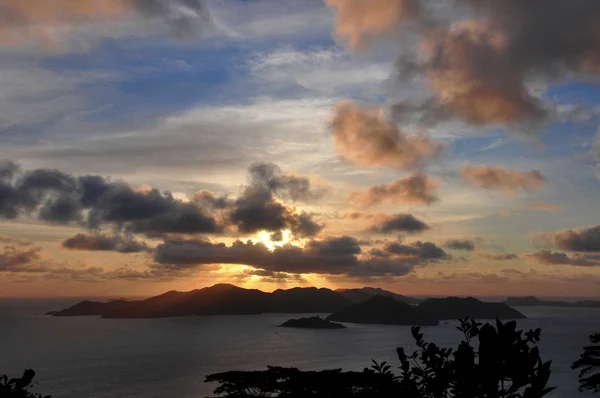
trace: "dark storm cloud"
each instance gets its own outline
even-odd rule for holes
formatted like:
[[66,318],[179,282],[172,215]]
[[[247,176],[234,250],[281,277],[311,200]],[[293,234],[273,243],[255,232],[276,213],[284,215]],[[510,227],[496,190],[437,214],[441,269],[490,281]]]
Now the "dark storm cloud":
[[282,231],[277,231],[270,234],[270,240],[273,242],[279,242],[283,240],[283,235]]
[[261,231],[275,232],[288,229],[297,237],[303,238],[316,236],[324,227],[314,221],[311,215],[305,212],[297,213],[295,209],[287,206],[277,199],[277,195],[286,195],[293,200],[306,200],[317,199],[323,196],[323,191],[312,187],[309,180],[298,176],[284,176],[276,165],[265,163],[255,163],[249,169],[249,184],[239,198],[231,203],[229,216],[230,222],[237,227],[238,231],[244,233],[255,233]]
[[264,188],[248,187],[241,197],[235,201],[230,216],[232,223],[236,225],[241,233],[254,233],[262,230],[275,231],[287,228],[288,224],[288,220],[291,216],[289,208],[276,201],[271,191]]
[[412,233],[422,232],[431,228],[427,224],[410,214],[399,214],[388,217],[371,228],[372,231],[385,234],[401,232]]
[[59,224],[78,223],[89,228],[96,229],[108,225],[139,233],[212,233],[219,232],[221,228],[213,217],[200,207],[192,203],[184,203],[176,199],[168,192],[161,192],[155,189],[145,192],[136,191],[125,183],[111,181],[99,176],[91,176],[75,177],[57,170],[38,169],[28,172],[8,183],[0,182],[0,216],[11,219],[24,215],[34,215],[44,222]]
[[175,210],[166,212],[157,216],[134,222],[132,231],[136,233],[192,234],[203,233],[213,233],[220,232],[221,228],[213,216],[207,214],[195,205],[187,203],[184,203],[177,206]]
[[598,256],[579,255],[570,256],[565,253],[559,252],[555,252],[548,250],[541,250],[527,255],[527,257],[532,259],[541,264],[546,265],[560,265],[581,266],[585,266],[589,267],[594,266],[600,266],[600,257]]
[[112,236],[100,233],[92,235],[81,233],[62,241],[62,247],[69,250],[88,251],[113,251],[121,253],[137,253],[147,251],[150,249],[143,243],[130,238],[126,238],[121,236]]
[[374,251],[363,253],[357,240],[350,237],[339,237],[318,241],[314,240],[307,242],[304,248],[288,245],[277,247],[271,251],[262,243],[236,241],[230,246],[220,243],[213,243],[206,241],[191,241],[177,240],[167,241],[157,247],[155,254],[155,262],[171,267],[176,266],[186,268],[206,264],[243,264],[270,272],[297,274],[306,274],[311,273],[333,275],[368,276],[380,276],[389,275],[400,276],[409,273],[416,265],[424,265],[428,262],[446,258],[435,245],[421,242],[414,244],[415,253],[399,256],[394,252]]
[[215,244],[204,241],[168,241],[158,246],[155,252],[155,260],[161,264],[197,265],[204,264],[244,264],[267,270],[278,272],[301,273],[326,273],[337,274],[344,273],[350,268],[358,266],[358,260],[356,256],[356,246],[348,243],[343,237],[319,242],[315,241],[310,243],[305,249],[289,245],[276,248],[272,252],[262,243],[236,241],[230,246],[221,243]]
[[241,233],[272,232],[290,230],[295,237],[304,238],[316,236],[324,226],[314,221],[312,215],[283,204],[276,195],[280,193],[296,200],[316,199],[322,196],[319,189],[315,189],[308,180],[298,176],[283,176],[277,166],[269,164],[251,166],[249,184],[238,199],[231,199],[226,196],[219,197],[207,190],[199,191],[190,202],[184,202],[173,197],[170,192],[149,188],[142,191],[136,190],[124,182],[115,182],[100,176],[88,176],[76,177],[57,170],[40,169],[26,172],[19,177],[0,181],[0,217],[12,219],[22,216],[35,216],[42,221],[54,224],[68,224],[77,223],[90,229],[99,229],[109,226],[128,233],[136,233],[157,236],[171,234],[209,234],[222,233],[229,229],[235,229]]
[[289,221],[291,231],[294,236],[302,238],[307,238],[316,236],[324,229],[324,225],[314,221],[311,215],[305,212],[298,214],[294,214]]
[[392,242],[385,245],[383,251],[391,255],[405,256],[412,257],[416,257],[422,260],[437,260],[448,259],[451,257],[441,248],[431,242],[426,242],[418,241],[409,245],[398,242]]
[[445,246],[449,249],[457,250],[470,251],[474,251],[476,246],[475,242],[470,240],[458,239],[451,239],[446,242]]
[[558,249],[575,252],[600,252],[600,225],[591,228],[573,229],[564,230],[552,233],[543,234],[542,238]]

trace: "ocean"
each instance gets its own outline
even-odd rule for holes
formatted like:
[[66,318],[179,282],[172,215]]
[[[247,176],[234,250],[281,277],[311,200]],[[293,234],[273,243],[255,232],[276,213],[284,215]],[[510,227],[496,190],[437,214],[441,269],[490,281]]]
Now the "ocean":
[[[37,371],[38,391],[56,398],[161,398],[165,397],[198,398],[210,395],[215,386],[204,382],[204,377],[211,373],[232,370],[259,370],[271,365],[297,367],[303,370],[342,368],[346,370],[362,370],[373,359],[398,364],[394,349],[400,345],[410,351],[414,348],[409,327],[348,324],[345,330],[309,330],[276,328],[283,321],[301,316],[297,314],[268,314],[256,316],[212,316],[140,320],[102,319],[94,317],[59,318],[40,315],[46,311],[63,308],[78,301],[71,300],[0,300],[0,374],[5,373],[12,377],[20,375],[24,368],[33,368]],[[521,329],[543,328],[540,351],[544,360],[553,360],[551,385],[560,387],[551,397],[564,398],[592,397],[578,392],[577,374],[569,368],[588,341],[588,335],[600,332],[600,309],[530,307],[516,308],[529,317],[518,324]],[[455,321],[435,327],[423,328],[427,339],[448,347],[457,345],[460,338]]]

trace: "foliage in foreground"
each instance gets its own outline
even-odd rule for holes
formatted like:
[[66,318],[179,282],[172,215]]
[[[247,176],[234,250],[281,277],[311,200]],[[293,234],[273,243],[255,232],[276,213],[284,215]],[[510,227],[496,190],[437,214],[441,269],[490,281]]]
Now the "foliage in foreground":
[[600,393],[600,334],[590,335],[590,341],[592,345],[584,347],[583,352],[578,360],[573,363],[572,368],[575,369],[581,369],[579,375],[580,391],[588,390],[596,393]]
[[31,369],[24,370],[23,377],[8,379],[7,375],[0,376],[0,398],[50,398],[50,396],[45,396],[29,391],[29,387],[32,385],[35,375],[35,371]]
[[206,377],[206,382],[216,382],[220,384],[213,393],[220,397],[286,397],[290,398],[311,397],[334,397],[339,398],[356,397],[449,398],[542,398],[554,389],[547,386],[550,375],[550,362],[542,362],[537,346],[540,339],[540,329],[524,333],[516,329],[516,322],[501,323],[498,319],[495,325],[477,323],[471,320],[461,320],[460,330],[464,337],[456,349],[442,348],[425,340],[420,328],[412,327],[412,335],[419,349],[409,355],[401,348],[396,349],[400,363],[399,376],[392,373],[390,364],[373,361],[373,365],[362,372],[343,372],[339,369],[310,372],[304,372],[294,368],[269,367],[264,371],[218,373]]

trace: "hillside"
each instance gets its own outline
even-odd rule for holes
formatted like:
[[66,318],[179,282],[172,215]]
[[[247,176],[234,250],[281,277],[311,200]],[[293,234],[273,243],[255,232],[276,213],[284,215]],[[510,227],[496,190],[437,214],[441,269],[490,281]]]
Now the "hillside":
[[335,292],[341,295],[352,302],[357,303],[368,300],[378,295],[393,298],[397,301],[402,302],[413,305],[419,304],[422,300],[416,298],[405,296],[395,293],[378,288],[368,287],[364,287],[359,289],[337,289]]
[[325,319],[332,321],[365,324],[380,324],[397,325],[420,326],[431,326],[439,324],[437,319],[431,316],[424,311],[405,303],[397,301],[391,297],[387,297],[378,295],[368,300],[351,306],[335,313]]
[[465,318],[478,319],[508,319],[513,320],[526,318],[522,313],[502,303],[483,302],[477,299],[470,297],[466,298],[450,297],[445,298],[435,298],[429,299],[416,306],[438,320],[453,320]]

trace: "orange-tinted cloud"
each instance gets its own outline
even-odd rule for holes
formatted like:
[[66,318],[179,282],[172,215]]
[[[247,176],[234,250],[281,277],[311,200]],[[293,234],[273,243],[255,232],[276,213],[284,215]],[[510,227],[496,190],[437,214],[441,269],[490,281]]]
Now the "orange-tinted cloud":
[[462,175],[470,184],[477,187],[501,191],[513,197],[517,196],[519,190],[523,190],[527,192],[533,192],[538,190],[548,181],[539,171],[535,170],[527,172],[520,170],[499,167],[483,166],[474,167],[466,164],[462,169]]
[[507,261],[517,259],[519,258],[517,254],[509,253],[504,253],[484,252],[478,252],[477,255],[482,258],[494,261]]
[[416,205],[431,204],[439,200],[436,191],[439,184],[424,173],[419,172],[411,176],[401,179],[399,179],[387,184],[375,185],[364,191],[360,192],[352,192],[349,197],[351,203],[356,206],[361,207],[370,207],[382,204],[411,204]]
[[[421,8],[408,1],[396,1],[326,0],[326,4],[337,9],[337,35],[348,39],[351,48],[362,48],[367,41],[386,36],[400,27],[405,28],[416,37],[417,46],[411,47],[404,44],[399,58],[397,76],[422,77],[429,82],[433,101],[425,101],[437,114],[441,110],[446,119],[456,117],[475,125],[512,125],[525,122],[545,122],[552,116],[547,105],[531,88],[531,82],[546,84],[563,81],[568,78],[587,77],[600,74],[600,9],[596,0],[569,1],[563,0],[491,0],[487,1],[459,0],[452,2],[452,11],[446,12],[421,1]],[[451,12],[450,18],[468,18],[453,23],[448,19]],[[417,23],[401,25],[405,20],[413,20]],[[417,105],[415,111],[428,111]]]
[[106,21],[112,21],[116,19],[129,19],[137,17],[148,18],[164,18],[170,27],[173,34],[180,35],[190,33],[195,23],[207,23],[207,11],[201,1],[195,2],[176,0],[170,3],[156,0],[5,0],[0,5],[0,42],[9,45],[19,45],[31,43],[40,43],[48,47],[60,47],[63,41],[78,28],[89,22]]
[[544,201],[538,201],[531,203],[528,207],[528,209],[532,210],[543,211],[552,212],[556,212],[560,211],[561,207],[560,206],[551,204]]
[[382,110],[378,108],[363,109],[353,101],[345,100],[335,106],[331,122],[331,126],[337,149],[342,155],[358,165],[372,167],[386,166],[401,169],[413,168],[420,165],[427,159],[435,157],[440,153],[442,146],[426,137],[420,136],[409,136],[392,123],[385,119]]
[[439,102],[448,106],[463,120],[475,125],[496,124],[508,124],[516,121],[535,120],[544,117],[544,112],[538,100],[531,95],[525,86],[524,70],[512,67],[512,60],[505,50],[506,44],[502,32],[494,32],[490,26],[473,21],[457,24],[449,31],[433,31],[424,36],[422,45],[425,55],[425,68],[429,83]]
[[326,6],[337,9],[336,24],[336,32],[337,36],[348,41],[348,45],[352,48],[356,49],[360,49],[365,47],[370,36],[379,36],[389,34],[394,31],[400,22],[417,17],[419,13],[419,1],[415,0],[325,0]]
[[42,250],[40,247],[21,242],[12,242],[4,246],[3,250],[0,254],[0,272],[20,272],[28,269],[29,265],[40,258]]

